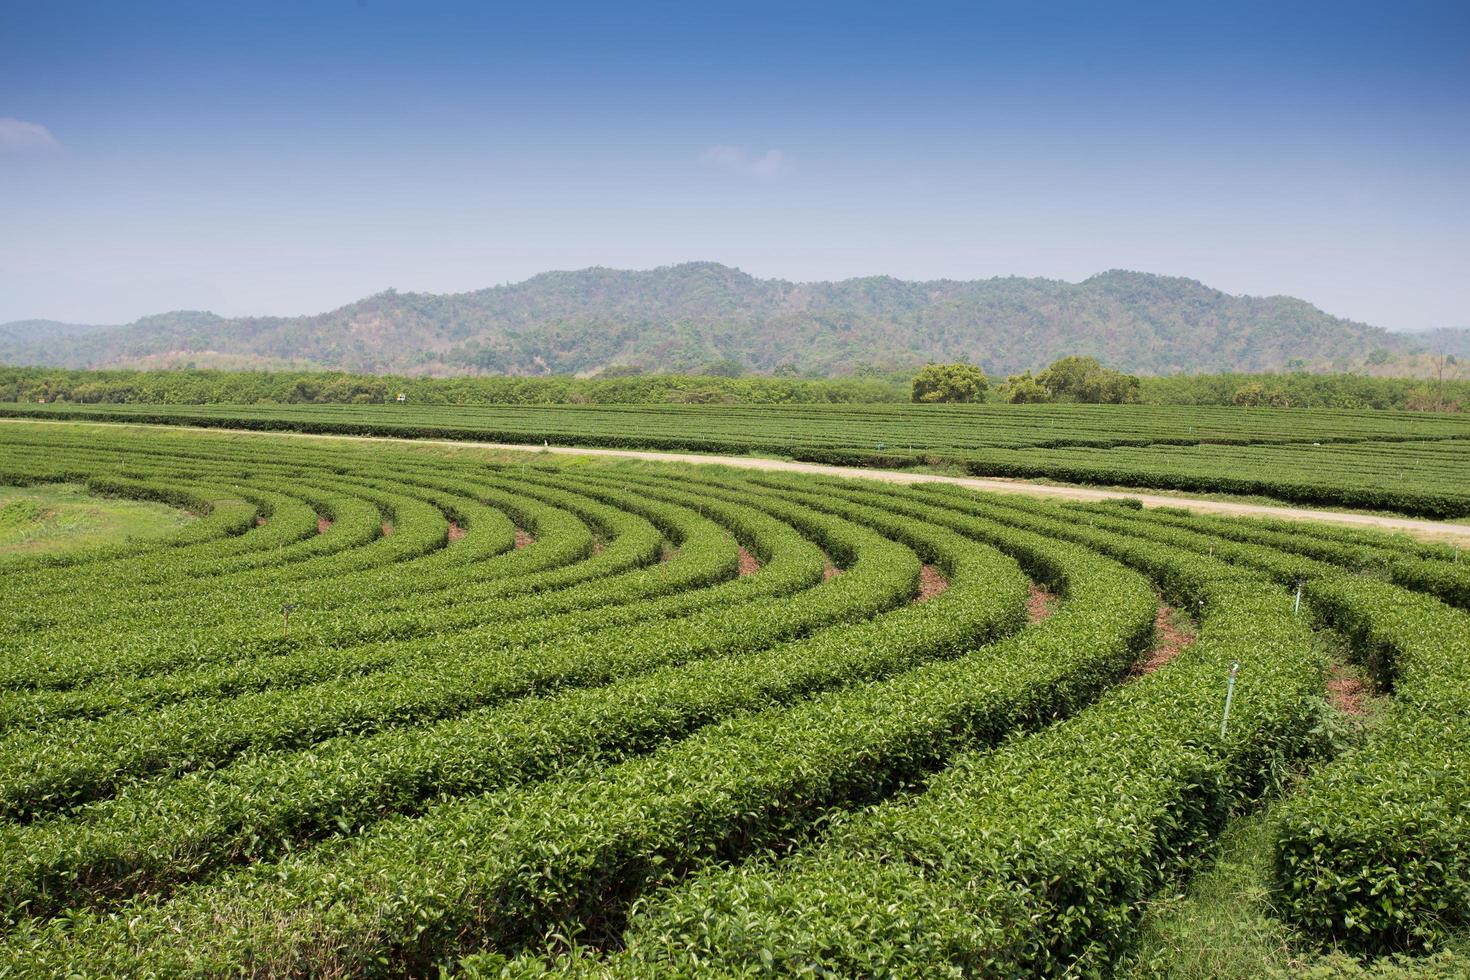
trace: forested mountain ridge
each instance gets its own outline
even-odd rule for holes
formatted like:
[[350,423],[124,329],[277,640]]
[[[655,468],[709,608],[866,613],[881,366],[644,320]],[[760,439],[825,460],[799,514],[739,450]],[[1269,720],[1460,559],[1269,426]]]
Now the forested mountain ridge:
[[839,374],[866,366],[904,367],[931,360],[971,360],[995,376],[1035,368],[1067,354],[1093,355],[1122,370],[1145,373],[1346,368],[1428,348],[1426,340],[1331,316],[1298,298],[1232,296],[1188,279],[1114,270],[1077,283],[1016,277],[971,281],[908,282],[885,276],[811,283],[762,280],[718,263],[690,263],[641,272],[601,268],[541,274],[523,282],[459,294],[382,292],[333,311],[313,316],[226,318],[203,312],[170,312],[116,327],[78,327],[37,321],[0,325],[0,362],[75,367],[308,366],[374,373],[592,373],[616,366],[664,372],[700,370],[713,364],[762,373]]

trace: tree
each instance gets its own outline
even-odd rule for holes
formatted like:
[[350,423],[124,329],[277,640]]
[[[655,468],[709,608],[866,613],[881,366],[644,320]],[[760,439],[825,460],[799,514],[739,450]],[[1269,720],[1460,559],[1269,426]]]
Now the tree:
[[912,383],[911,401],[918,403],[966,403],[980,400],[989,386],[988,379],[978,367],[966,363],[936,364],[931,363],[922,368],[914,377]]
[[1268,387],[1260,382],[1252,382],[1237,389],[1232,396],[1231,403],[1239,407],[1262,407],[1285,408],[1290,407],[1290,401],[1285,391],[1277,387]]
[[726,358],[709,363],[704,366],[700,373],[707,376],[735,378],[741,376],[744,372],[744,366],[740,361],[730,358]]
[[1141,398],[1141,383],[1139,378],[1106,368],[1094,357],[1070,356],[1056,361],[1037,376],[1037,381],[1049,391],[1055,400],[1071,402],[1120,404],[1140,402]]
[[1051,393],[1028,371],[1022,374],[1009,376],[1003,388],[1003,394],[1007,402],[1015,404],[1042,403],[1051,401]]
[[1451,374],[1452,379],[1459,374],[1456,358],[1442,350],[1433,358],[1432,362],[1435,369],[1435,390],[1440,409],[1447,403],[1444,393],[1445,370],[1449,367],[1456,367]]
[[1037,380],[1057,399],[1071,401],[1076,400],[1075,394],[1084,384],[1089,375],[1104,370],[1099,361],[1094,357],[1068,356],[1054,362],[1037,376]]
[[1130,375],[1104,368],[1097,372],[1087,376],[1079,389],[1073,393],[1077,402],[1103,404],[1129,404],[1141,402],[1141,380],[1136,376]]

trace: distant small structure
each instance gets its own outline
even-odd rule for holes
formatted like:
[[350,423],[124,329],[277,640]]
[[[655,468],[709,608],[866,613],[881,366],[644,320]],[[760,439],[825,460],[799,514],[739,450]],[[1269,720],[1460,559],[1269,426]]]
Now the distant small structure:
[[406,403],[406,393],[399,391],[396,396],[396,401],[399,403]]

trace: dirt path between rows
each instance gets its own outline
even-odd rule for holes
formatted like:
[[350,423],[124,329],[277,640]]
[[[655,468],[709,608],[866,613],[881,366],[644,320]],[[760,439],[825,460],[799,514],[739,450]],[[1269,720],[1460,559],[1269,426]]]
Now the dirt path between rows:
[[1033,582],[1028,585],[1027,619],[1030,624],[1036,624],[1048,618],[1054,613],[1057,603],[1057,597],[1040,584]]
[[111,426],[129,426],[170,431],[191,431],[245,435],[263,438],[280,437],[355,442],[377,442],[491,449],[499,451],[604,457],[727,466],[736,468],[866,479],[905,485],[929,482],[951,484],[988,492],[1020,494],[1076,501],[1097,501],[1128,498],[1139,500],[1145,507],[1182,507],[1199,513],[1314,521],[1409,533],[1422,539],[1470,543],[1470,525],[1358,513],[1344,513],[1285,505],[1279,506],[1069,485],[1041,484],[1014,479],[942,476],[897,470],[870,469],[756,457],[565,446],[546,446],[461,440],[417,439],[394,437],[263,431],[204,426],[182,426],[124,422],[95,422],[42,419],[5,418],[0,423]]
[[1176,625],[1176,614],[1172,608],[1160,600],[1155,621],[1155,641],[1148,654],[1131,668],[1130,677],[1135,679],[1152,673],[1171,661],[1180,653],[1195,642],[1195,634],[1186,628],[1182,629]]
[[1338,711],[1351,716],[1362,716],[1367,714],[1369,710],[1368,702],[1372,692],[1370,688],[1359,678],[1338,664],[1334,664],[1330,672],[1327,687],[1329,700]]
[[924,564],[921,569],[919,584],[919,590],[912,600],[915,604],[921,604],[930,600],[945,592],[949,587],[949,582],[942,572],[932,564]]

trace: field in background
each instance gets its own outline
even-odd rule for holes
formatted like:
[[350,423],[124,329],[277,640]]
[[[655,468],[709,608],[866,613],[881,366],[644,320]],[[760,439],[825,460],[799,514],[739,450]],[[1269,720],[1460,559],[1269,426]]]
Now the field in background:
[[937,465],[959,468],[973,475],[1052,479],[1082,483],[1265,496],[1298,503],[1395,511],[1418,516],[1449,518],[1470,515],[1470,415],[1374,411],[1241,409],[1212,406],[1001,405],[559,406],[277,405],[0,405],[0,417],[61,418],[514,443],[639,448],[735,454],[771,454],[809,461],[890,468]]
[[[1470,737],[1470,567],[1448,546],[1360,530],[1031,499],[682,465],[567,461],[454,447],[316,442],[210,433],[14,423],[0,426],[0,481],[9,493],[80,480],[96,496],[154,502],[200,514],[162,539],[113,541],[79,553],[0,556],[0,974],[32,976],[136,973],[425,974],[454,963],[469,974],[628,976],[805,970],[931,976],[953,968],[1007,974],[1108,973],[1129,963],[1155,972],[1302,969],[1333,947],[1359,955],[1465,946]],[[1220,903],[1216,843],[1226,861],[1244,862],[1251,905]],[[1454,951],[1410,968],[1465,968]]]

